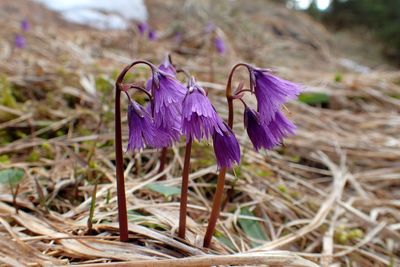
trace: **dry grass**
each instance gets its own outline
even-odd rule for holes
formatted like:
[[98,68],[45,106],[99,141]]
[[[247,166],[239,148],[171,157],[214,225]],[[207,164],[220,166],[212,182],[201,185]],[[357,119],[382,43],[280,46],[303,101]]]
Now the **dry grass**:
[[[336,51],[328,32],[302,15],[296,15],[272,3],[268,7],[268,20],[259,10],[261,3],[255,1],[252,5],[226,4],[221,1],[210,10],[210,6],[194,7],[198,1],[186,1],[184,6],[185,18],[174,4],[151,1],[154,22],[161,30],[162,39],[156,42],[133,41],[134,32],[101,32],[64,23],[55,16],[30,2],[8,0],[0,3],[0,70],[11,84],[17,105],[0,105],[1,170],[13,167],[24,169],[24,174],[16,202],[20,212],[15,211],[8,186],[0,187],[0,260],[4,265],[25,266],[74,264],[96,266],[206,266],[214,265],[329,266],[398,266],[400,257],[400,164],[400,144],[398,139],[400,132],[400,72],[379,70],[358,74],[342,68],[335,58],[351,56],[342,51]],[[113,139],[113,81],[115,73],[132,60],[132,55],[158,62],[166,51],[175,51],[174,58],[177,64],[190,70],[209,90],[209,94],[221,115],[227,117],[222,90],[229,66],[238,61],[246,60],[258,65],[276,68],[281,76],[304,83],[309,91],[323,92],[329,96],[328,104],[308,105],[298,102],[289,104],[290,115],[299,127],[297,136],[288,139],[283,147],[273,151],[256,153],[243,132],[239,104],[234,129],[242,145],[243,163],[226,177],[230,197],[222,213],[210,251],[201,248],[212,199],[217,171],[211,148],[208,144],[195,144],[190,183],[187,241],[177,240],[179,198],[175,195],[165,197],[147,185],[180,186],[183,149],[181,144],[169,151],[168,163],[163,173],[158,174],[158,151],[148,149],[136,155],[125,154],[126,189],[130,216],[130,244],[118,243],[116,220],[117,215]],[[214,71],[210,78],[208,53],[211,41],[199,34],[206,14],[221,27],[229,44],[228,54],[224,57],[214,55]],[[11,41],[18,28],[18,20],[27,15],[34,25],[27,35],[28,49],[14,50]],[[185,38],[179,46],[168,35],[174,28],[175,17],[180,17]],[[97,187],[92,230],[88,232],[87,224],[95,182]],[[146,72],[140,69],[131,78],[142,81],[146,80]],[[261,233],[258,237],[252,236],[250,228]],[[235,21],[244,22],[233,31]],[[339,71],[341,81],[333,81]]]

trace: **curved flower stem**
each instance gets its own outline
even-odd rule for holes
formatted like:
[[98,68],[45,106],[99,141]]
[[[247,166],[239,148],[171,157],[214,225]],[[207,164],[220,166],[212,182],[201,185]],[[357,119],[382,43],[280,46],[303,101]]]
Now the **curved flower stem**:
[[[222,168],[219,173],[216,190],[214,197],[212,208],[205,236],[204,237],[203,246],[207,248],[210,246],[211,240],[214,233],[215,227],[220,213],[223,196],[224,190],[225,179],[227,168]],[[232,69],[229,76],[226,88],[226,96],[228,104],[228,125],[231,129],[233,127],[234,111],[233,106],[233,102],[234,98],[232,98],[232,83],[233,75],[235,71],[238,67],[243,66],[249,69],[249,65],[245,63],[237,63]]]
[[182,184],[181,191],[180,208],[179,227],[178,236],[183,239],[185,239],[186,225],[187,206],[188,192],[189,177],[190,165],[190,159],[192,143],[192,139],[189,139],[186,145],[185,152],[184,164],[182,174]]
[[128,242],[128,231],[127,214],[126,203],[125,188],[124,177],[122,143],[121,118],[120,98],[121,92],[117,87],[115,98],[115,147],[116,167],[117,189],[118,215],[120,238],[120,242]]
[[[119,75],[116,81],[115,100],[115,151],[116,169],[117,191],[118,215],[119,226],[120,242],[127,242],[129,238],[128,233],[128,225],[127,214],[126,199],[125,190],[124,171],[123,161],[122,140],[121,117],[121,91],[126,92],[127,87],[123,85],[123,80],[127,72],[133,67],[138,64],[144,64],[150,67],[153,73],[157,69],[154,65],[146,61],[136,61],[125,67]],[[128,85],[134,88],[139,89],[134,85]]]

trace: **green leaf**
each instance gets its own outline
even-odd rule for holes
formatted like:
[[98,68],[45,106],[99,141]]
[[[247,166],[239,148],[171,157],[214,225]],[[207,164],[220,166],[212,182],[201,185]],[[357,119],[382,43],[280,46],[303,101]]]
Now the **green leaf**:
[[152,183],[154,184],[149,184],[145,187],[153,191],[162,194],[166,197],[177,195],[178,195],[181,193],[181,189],[177,187],[162,185],[163,184],[158,184]]
[[221,233],[222,232],[215,231],[214,236],[216,238],[222,243],[234,251],[236,251],[236,247],[235,246],[230,239]]
[[[240,226],[246,234],[247,235],[252,239],[261,240],[259,241],[253,241],[252,243],[252,247],[255,247],[265,243],[261,241],[263,240],[268,241],[268,238],[266,234],[261,227],[260,222],[256,220],[244,218],[240,218],[238,221]],[[240,209],[240,215],[244,215],[247,216],[254,217],[254,214],[246,207]]]
[[19,183],[22,179],[24,175],[24,171],[22,169],[12,168],[10,169],[5,169],[0,171],[0,184],[7,184],[11,186],[14,186]]
[[325,94],[326,93],[314,92],[304,92],[306,93],[302,93],[299,97],[299,101],[306,104],[311,105],[325,104],[329,103],[329,95]]

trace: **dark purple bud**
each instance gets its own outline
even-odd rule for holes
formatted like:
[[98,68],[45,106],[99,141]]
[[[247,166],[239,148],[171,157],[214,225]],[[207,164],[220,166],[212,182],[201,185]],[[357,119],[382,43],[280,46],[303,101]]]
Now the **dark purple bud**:
[[145,22],[141,22],[137,24],[137,26],[138,30],[141,35],[145,35],[144,34],[148,29],[149,28],[147,23]]
[[223,40],[220,36],[216,36],[214,40],[214,44],[217,52],[222,55],[224,54],[226,50],[224,41]]
[[21,35],[20,34],[16,34],[15,36],[14,43],[15,47],[18,48],[22,49],[26,47],[26,42],[25,38]]
[[215,132],[213,135],[213,145],[218,167],[221,168],[231,168],[235,163],[240,165],[240,147],[238,142],[234,134],[227,124],[224,123],[224,131],[222,131],[222,134]]
[[148,39],[151,41],[155,41],[157,39],[157,35],[155,30],[151,29],[148,33]]
[[28,31],[30,27],[29,23],[27,19],[25,19],[21,21],[20,27],[22,31]]

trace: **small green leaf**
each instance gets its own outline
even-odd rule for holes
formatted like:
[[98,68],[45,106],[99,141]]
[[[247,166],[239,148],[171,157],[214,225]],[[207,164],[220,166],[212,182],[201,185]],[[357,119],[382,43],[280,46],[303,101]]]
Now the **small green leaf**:
[[[252,247],[255,247],[260,245],[264,242],[260,242],[263,240],[268,241],[268,237],[262,229],[259,221],[245,218],[240,218],[238,221],[240,226],[247,235],[251,238],[257,240],[261,240],[259,241],[253,241],[252,243]],[[242,208],[241,207],[240,214],[242,215],[254,217],[254,214],[246,207]]]
[[235,246],[230,239],[221,233],[222,232],[215,231],[214,236],[216,238],[222,243],[234,251],[236,251],[236,247]]
[[325,94],[326,93],[314,92],[304,92],[306,93],[302,93],[299,97],[299,101],[306,104],[311,105],[325,104],[329,103],[329,95]]
[[181,193],[181,189],[177,187],[162,185],[163,184],[158,184],[152,183],[154,184],[149,184],[145,187],[153,191],[162,194],[166,197],[177,195],[178,195]]
[[19,183],[22,179],[24,175],[24,171],[22,169],[12,168],[10,169],[5,169],[0,171],[0,184],[7,184],[11,186],[14,186]]

